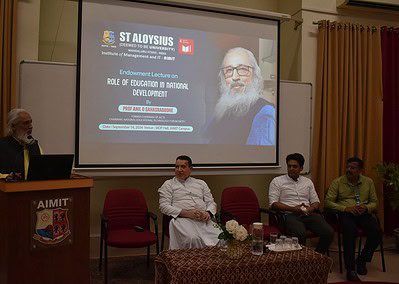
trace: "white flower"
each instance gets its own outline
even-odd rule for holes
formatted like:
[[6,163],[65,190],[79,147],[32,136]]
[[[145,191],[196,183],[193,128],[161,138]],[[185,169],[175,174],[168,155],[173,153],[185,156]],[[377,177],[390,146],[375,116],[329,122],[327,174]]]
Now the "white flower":
[[233,236],[236,240],[243,241],[247,239],[248,235],[248,233],[246,229],[241,225],[240,225],[233,234]]
[[231,220],[226,222],[226,229],[229,233],[234,234],[237,229],[239,226],[238,222],[234,220]]

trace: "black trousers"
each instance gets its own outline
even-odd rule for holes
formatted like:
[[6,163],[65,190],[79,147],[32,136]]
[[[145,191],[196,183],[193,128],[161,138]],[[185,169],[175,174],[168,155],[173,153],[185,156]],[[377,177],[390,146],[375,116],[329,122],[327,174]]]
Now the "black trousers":
[[358,259],[365,262],[370,262],[373,256],[374,252],[380,243],[382,238],[382,232],[378,224],[377,219],[370,214],[365,214],[358,216],[356,216],[350,213],[344,212],[340,214],[340,217],[343,239],[344,256],[345,268],[348,270],[355,270],[355,252],[356,244],[357,228],[361,228],[367,235],[367,239],[363,249]]
[[306,230],[308,230],[319,236],[319,241],[317,246],[316,251],[320,253],[326,253],[333,239],[334,235],[334,231],[328,223],[324,219],[320,214],[303,215],[301,216],[293,214],[285,214],[285,227],[288,235],[298,237],[298,239],[301,244],[305,244],[306,240]]

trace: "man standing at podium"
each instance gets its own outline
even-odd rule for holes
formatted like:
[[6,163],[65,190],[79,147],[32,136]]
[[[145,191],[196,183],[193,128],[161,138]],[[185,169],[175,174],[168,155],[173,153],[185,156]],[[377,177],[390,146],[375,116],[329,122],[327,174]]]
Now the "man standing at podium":
[[0,139],[0,178],[4,178],[12,180],[26,179],[29,163],[29,157],[32,155],[38,155],[42,152],[37,140],[32,137],[32,119],[29,113],[23,109],[13,109],[8,113],[7,126],[7,131],[6,136]]

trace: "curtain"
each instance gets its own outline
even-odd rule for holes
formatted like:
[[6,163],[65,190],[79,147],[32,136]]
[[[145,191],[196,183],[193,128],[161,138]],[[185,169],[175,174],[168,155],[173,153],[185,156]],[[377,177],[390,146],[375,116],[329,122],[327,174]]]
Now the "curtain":
[[9,0],[3,1],[0,1],[0,79],[1,77],[0,86],[0,136],[3,135],[6,127],[7,115],[8,111],[15,107],[16,99],[15,79],[16,73],[16,26],[17,4],[17,0]]
[[[383,27],[381,30],[382,67],[383,81],[383,98],[384,102],[383,109],[383,158],[384,162],[392,162],[399,163],[399,125],[398,127],[399,119],[399,28],[391,28]],[[393,229],[399,227],[399,209],[395,213],[392,209],[388,200],[386,198],[385,205],[385,228],[387,232],[392,232]]]
[[314,121],[312,151],[312,177],[322,202],[332,180],[345,173],[347,157],[357,156],[365,161],[365,175],[370,176],[376,183],[380,205],[378,209],[382,209],[382,188],[374,170],[375,164],[382,162],[382,93],[381,50],[380,31],[373,27],[344,23],[320,21],[318,31],[318,44],[316,90],[314,110]]

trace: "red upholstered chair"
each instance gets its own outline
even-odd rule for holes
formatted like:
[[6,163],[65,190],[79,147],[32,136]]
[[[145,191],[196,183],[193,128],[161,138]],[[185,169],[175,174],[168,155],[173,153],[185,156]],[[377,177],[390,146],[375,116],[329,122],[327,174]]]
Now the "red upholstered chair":
[[[147,247],[147,265],[149,265],[150,246],[156,244],[157,255],[159,253],[158,230],[157,219],[156,215],[148,211],[146,201],[142,192],[136,189],[115,189],[108,192],[105,198],[103,212],[101,216],[101,227],[100,250],[99,270],[101,271],[102,263],[102,255],[104,247],[104,267],[105,269],[104,276],[106,284],[108,279],[107,275],[108,271],[107,250],[107,246],[122,248],[134,248]],[[155,233],[150,230],[150,217],[154,223]]]
[[269,214],[269,225],[264,225],[264,236],[265,240],[269,239],[271,233],[280,233],[280,230],[276,227],[277,223],[276,216],[266,209],[260,208],[257,196],[251,188],[247,187],[231,187],[223,189],[221,200],[221,222],[224,223],[231,219],[235,219],[240,224],[244,226],[248,229],[250,224],[261,221],[261,213],[265,213]]

